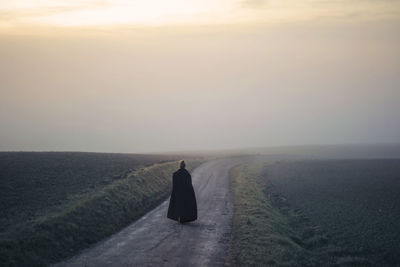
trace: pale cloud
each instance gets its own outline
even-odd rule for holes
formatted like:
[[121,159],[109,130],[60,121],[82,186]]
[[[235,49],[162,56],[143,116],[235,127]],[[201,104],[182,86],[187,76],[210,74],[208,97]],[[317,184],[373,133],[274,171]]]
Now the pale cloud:
[[242,7],[257,8],[263,7],[267,4],[267,0],[244,0],[240,2],[240,3]]
[[[106,27],[56,27],[49,30],[52,34],[29,34],[29,30],[20,35],[0,34],[0,150],[72,150],[126,152],[136,152],[277,145],[287,145],[335,143],[400,143],[399,99],[400,69],[400,49],[399,20],[386,20],[398,11],[398,1],[366,1],[363,6],[359,0],[341,1],[286,1],[269,0],[260,8],[243,7],[240,1],[187,1],[178,10],[179,0],[162,1],[154,8],[155,0],[132,1],[97,2],[77,1],[2,1],[2,20],[20,19],[19,23],[46,23],[51,26],[55,23],[82,25],[89,23],[116,23],[119,17],[129,22],[125,28],[118,24],[110,30]],[[232,21],[237,23],[199,27],[131,27],[139,21],[170,23],[169,16],[187,24],[186,15],[193,20],[211,23]],[[291,23],[268,23],[272,21],[290,21]],[[263,21],[249,25],[244,22]]]
[[123,25],[138,26],[183,25],[228,24],[258,23],[297,22],[324,18],[343,19],[400,19],[400,1],[356,0],[347,1],[307,0],[223,0],[218,1],[208,0],[189,0],[185,1],[177,0],[166,1],[162,0],[148,0],[144,1],[136,0],[127,1],[123,0],[108,1],[104,0],[72,0],[68,1],[60,0],[18,0],[14,1],[0,0],[0,27],[5,28],[24,26],[34,27],[39,26],[119,26]]
[[23,1],[0,1],[0,26],[8,25],[25,24],[34,23],[38,19],[48,16],[55,16],[66,13],[87,10],[99,9],[111,6],[111,4],[107,1],[102,0],[88,1],[32,1],[27,0]]

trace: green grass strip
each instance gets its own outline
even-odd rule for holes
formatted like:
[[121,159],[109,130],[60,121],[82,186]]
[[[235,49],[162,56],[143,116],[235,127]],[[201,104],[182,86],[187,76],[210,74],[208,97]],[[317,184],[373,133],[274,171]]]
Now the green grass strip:
[[[130,174],[126,177],[106,186],[99,190],[90,194],[62,210],[39,218],[33,221],[18,227],[12,231],[1,234],[0,239],[0,258],[1,266],[45,266],[76,254],[80,250],[116,232],[134,221],[159,204],[169,196],[171,188],[172,173],[178,168],[177,162],[170,162],[157,164],[141,169]],[[187,169],[192,169],[203,161],[188,161]]]
[[[302,222],[302,217],[289,209],[284,212],[280,209],[272,205],[268,194],[265,190],[265,186],[261,182],[263,178],[259,176],[266,163],[252,163],[235,167],[231,172],[232,185],[234,194],[233,234],[231,248],[231,257],[232,265],[237,266],[311,266],[332,265],[332,259],[331,254],[335,253],[336,247],[326,243],[326,237],[316,229]],[[311,246],[316,243],[317,245]]]

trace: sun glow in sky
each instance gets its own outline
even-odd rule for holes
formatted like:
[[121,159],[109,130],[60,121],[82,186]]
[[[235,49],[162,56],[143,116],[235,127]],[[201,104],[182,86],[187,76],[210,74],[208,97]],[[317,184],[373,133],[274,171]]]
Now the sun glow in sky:
[[399,1],[361,0],[346,1],[306,0],[218,0],[171,0],[167,1],[161,0],[80,0],[0,0],[0,27],[43,26],[106,26],[115,25],[152,26],[184,24],[216,24],[220,23],[229,24],[248,22],[270,22],[308,20],[322,17],[354,19],[381,17],[398,17],[400,9]]
[[400,0],[125,0],[0,0],[0,151],[27,150],[122,152],[149,152],[289,145],[355,143],[400,143],[400,49]]

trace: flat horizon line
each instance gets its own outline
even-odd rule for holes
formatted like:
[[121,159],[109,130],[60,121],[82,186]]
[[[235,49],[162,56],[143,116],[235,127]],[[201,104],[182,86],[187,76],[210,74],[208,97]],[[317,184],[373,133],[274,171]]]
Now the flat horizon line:
[[197,154],[202,153],[234,152],[262,149],[296,148],[325,147],[357,147],[386,146],[400,146],[400,142],[396,143],[346,143],[324,144],[310,144],[288,145],[261,146],[254,146],[233,148],[209,149],[196,149],[178,150],[160,151],[138,152],[126,152],[95,151],[73,150],[0,150],[0,153],[16,153],[20,152],[31,153],[87,153],[110,154],[129,154],[144,155],[173,154],[186,154],[193,153]]

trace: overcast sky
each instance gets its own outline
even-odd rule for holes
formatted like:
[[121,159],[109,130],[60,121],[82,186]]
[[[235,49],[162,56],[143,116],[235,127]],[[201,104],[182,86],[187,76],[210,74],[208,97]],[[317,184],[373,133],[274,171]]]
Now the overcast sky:
[[313,0],[264,1],[260,0],[232,1],[30,1],[0,1],[0,150],[61,150],[115,152],[148,152],[288,145],[358,143],[400,143],[400,1],[357,0],[345,1]]

